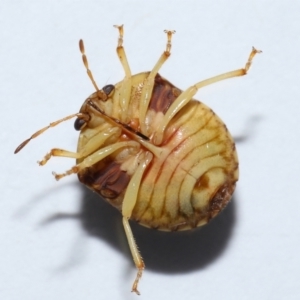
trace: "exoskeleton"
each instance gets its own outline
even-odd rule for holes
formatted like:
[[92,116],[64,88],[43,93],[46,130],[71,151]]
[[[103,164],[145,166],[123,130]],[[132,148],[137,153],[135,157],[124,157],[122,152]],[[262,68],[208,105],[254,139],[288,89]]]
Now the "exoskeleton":
[[77,152],[54,148],[38,164],[43,165],[53,156],[62,156],[76,159],[76,165],[62,174],[54,174],[57,180],[67,175],[76,174],[81,182],[100,195],[121,212],[125,231],[137,270],[137,276],[131,290],[139,294],[137,287],[144,268],[144,263],[136,245],[129,223],[129,219],[136,221],[145,226],[166,231],[188,230],[206,224],[226,206],[231,197],[238,179],[238,160],[234,142],[224,123],[208,106],[192,98],[200,88],[228,78],[245,75],[250,67],[252,59],[259,51],[253,48],[244,68],[225,73],[197,83],[183,91],[159,75],[158,71],[170,56],[171,40],[174,31],[165,31],[167,35],[167,47],[151,71],[132,75],[123,46],[123,26],[116,26],[119,31],[117,53],[125,73],[125,79],[114,85],[107,85],[99,89],[89,68],[82,39],[80,42],[80,49],[85,67],[96,91],[86,99],[79,112],[61,119],[38,131],[20,145],[15,152],[19,151],[31,140],[49,128],[76,116],[75,129],[80,131]]

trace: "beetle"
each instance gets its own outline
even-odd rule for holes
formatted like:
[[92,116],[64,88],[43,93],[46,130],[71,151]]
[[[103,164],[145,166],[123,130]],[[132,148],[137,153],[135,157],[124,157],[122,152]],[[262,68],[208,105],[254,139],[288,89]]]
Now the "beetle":
[[74,126],[80,133],[76,152],[53,148],[38,164],[44,166],[52,156],[76,158],[76,165],[62,174],[53,173],[57,180],[71,174],[77,174],[80,181],[107,201],[121,212],[124,228],[136,268],[137,274],[131,290],[139,295],[138,284],[145,266],[136,244],[128,219],[136,221],[142,225],[160,230],[169,231],[189,230],[206,224],[226,206],[233,194],[238,177],[238,159],[234,141],[223,122],[208,106],[192,98],[199,89],[222,80],[247,74],[255,54],[261,52],[253,47],[244,68],[225,73],[199,82],[182,91],[157,73],[170,56],[172,37],[175,31],[165,30],[167,37],[166,48],[151,71],[132,75],[123,46],[124,27],[116,26],[119,32],[118,44],[116,51],[125,73],[124,80],[114,85],[110,84],[99,89],[89,67],[83,41],[79,41],[80,50],[86,71],[96,91],[85,100],[79,112],[56,121],[36,132],[16,148],[15,153],[19,152],[27,143],[48,129],[76,116]]

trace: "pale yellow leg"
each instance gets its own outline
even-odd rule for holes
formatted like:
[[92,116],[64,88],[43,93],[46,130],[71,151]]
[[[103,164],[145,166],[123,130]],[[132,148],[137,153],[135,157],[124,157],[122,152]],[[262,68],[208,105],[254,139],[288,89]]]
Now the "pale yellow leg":
[[72,158],[79,159],[83,158],[89,155],[101,147],[108,138],[116,134],[120,134],[121,130],[120,128],[116,127],[111,127],[104,129],[104,128],[106,124],[100,126],[95,129],[96,134],[88,140],[83,149],[82,148],[80,152],[73,152],[61,149],[59,149],[55,148],[50,150],[41,161],[38,161],[39,165],[41,166],[45,165],[52,156],[56,156]]
[[67,150],[55,148],[52,148],[49,153],[47,153],[41,161],[38,161],[38,164],[41,166],[45,165],[49,159],[53,156],[65,157],[79,159],[83,157],[81,153],[73,152]]
[[99,150],[88,156],[80,163],[74,166],[69,170],[62,174],[58,174],[54,173],[52,174],[54,175],[56,180],[58,180],[68,175],[75,174],[82,170],[83,169],[91,166],[100,161],[111,154],[119,149],[126,147],[128,148],[132,148],[133,151],[137,153],[139,151],[140,145],[138,142],[132,141],[126,141],[124,142],[119,142],[112,145],[110,145]]
[[146,117],[146,113],[150,102],[153,89],[154,85],[154,81],[157,74],[159,70],[171,54],[170,49],[171,51],[171,42],[172,34],[176,33],[175,32],[175,31],[166,30],[163,32],[167,33],[167,44],[166,49],[163,53],[150,73],[144,83],[141,95],[141,101],[139,111],[139,120],[141,128],[141,132],[144,134],[147,134],[146,130],[146,126],[144,121]]
[[140,161],[139,165],[132,176],[125,194],[122,206],[122,215],[125,217],[130,218],[133,209],[136,203],[139,189],[142,177],[148,165],[151,161],[153,158],[153,154],[149,152],[146,152],[145,157]]
[[141,277],[142,277],[142,273],[145,267],[145,265],[137,247],[136,243],[134,239],[133,233],[132,233],[128,219],[125,217],[123,217],[123,224],[131,252],[134,262],[138,270],[137,275],[132,287],[132,292],[134,292],[139,295],[141,295],[140,294],[137,288],[138,288],[138,283]]
[[[123,36],[124,32],[123,25],[120,26],[116,25],[114,27],[118,28],[119,32],[119,36],[117,49],[117,53],[121,63],[125,72],[125,76],[122,82],[122,86],[121,86],[119,98],[119,104],[121,108],[121,116],[119,116],[122,122],[128,122],[128,113],[127,115],[131,92],[131,72],[126,55],[123,45]],[[116,107],[114,107],[114,112],[116,112]]]
[[139,281],[142,275],[142,273],[145,267],[143,260],[139,252],[132,232],[130,226],[128,219],[130,218],[138,197],[138,192],[140,185],[141,180],[144,173],[148,165],[152,161],[153,155],[149,152],[147,152],[133,175],[129,183],[124,197],[122,209],[123,220],[123,224],[133,259],[137,269],[137,275],[132,287],[132,291],[139,295],[138,286]]
[[162,141],[164,131],[168,124],[174,116],[177,113],[190,101],[200,88],[229,78],[241,76],[246,75],[251,65],[253,57],[258,53],[262,51],[257,50],[253,47],[246,64],[244,68],[225,73],[205,80],[195,84],[180,94],[180,95],[172,104],[169,108],[165,115],[163,120],[160,126],[157,130],[154,137],[153,141],[155,145],[159,145]]

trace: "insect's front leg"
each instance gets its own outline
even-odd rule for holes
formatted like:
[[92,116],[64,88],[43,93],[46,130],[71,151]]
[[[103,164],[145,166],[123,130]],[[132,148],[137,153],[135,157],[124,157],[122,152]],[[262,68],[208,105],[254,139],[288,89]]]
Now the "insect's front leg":
[[79,159],[86,157],[98,149],[104,144],[107,139],[115,135],[120,135],[121,131],[119,127],[109,127],[105,128],[101,125],[95,129],[90,131],[89,135],[93,135],[87,142],[84,147],[78,152],[72,152],[67,150],[59,149],[55,148],[50,150],[50,152],[46,154],[42,160],[38,162],[40,166],[45,165],[49,159],[53,156],[65,157]]
[[124,70],[125,74],[120,91],[119,100],[119,104],[121,108],[122,113],[120,118],[122,122],[128,122],[129,117],[127,113],[131,94],[131,85],[132,87],[131,80],[131,72],[126,55],[123,45],[123,36],[124,32],[123,25],[120,26],[116,25],[113,27],[116,27],[119,31],[119,35],[117,49],[117,53]]

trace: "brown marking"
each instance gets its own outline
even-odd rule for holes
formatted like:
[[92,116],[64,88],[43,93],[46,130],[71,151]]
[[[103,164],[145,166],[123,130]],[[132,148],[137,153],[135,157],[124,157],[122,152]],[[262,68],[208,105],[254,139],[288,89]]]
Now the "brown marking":
[[208,221],[209,221],[217,215],[220,211],[224,209],[230,200],[235,188],[235,182],[227,182],[222,186],[221,186],[214,196],[210,201],[208,209]]
[[120,164],[112,161],[107,163],[103,168],[103,164],[97,164],[94,166],[86,169],[78,174],[79,181],[88,186],[101,195],[106,198],[111,199],[117,198],[122,192],[126,189],[130,179],[130,176],[125,171],[121,171]]
[[205,174],[199,178],[196,183],[194,187],[194,189],[196,189],[200,191],[201,190],[205,189],[209,187],[209,179],[210,181],[209,175]]
[[[194,210],[193,215],[187,216],[179,212],[178,216],[174,219],[166,214],[159,219],[154,219],[152,214],[148,215],[146,220],[132,218],[139,222],[142,225],[151,228],[166,231],[176,231],[189,230],[205,224],[209,222],[213,218],[222,210],[224,209],[230,200],[235,188],[235,183],[230,179],[218,189],[214,195],[209,202],[206,208],[199,210]],[[202,183],[202,189],[207,184],[209,184],[207,176],[201,176],[205,178],[203,178],[198,180],[198,187],[199,189]]]
[[155,83],[153,89],[151,98],[149,106],[149,109],[152,109],[157,112],[162,112],[165,114],[168,109],[170,106],[181,93],[181,91],[168,81],[160,76],[158,73],[155,78]]

